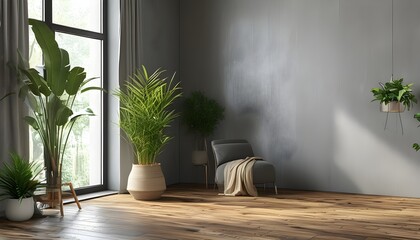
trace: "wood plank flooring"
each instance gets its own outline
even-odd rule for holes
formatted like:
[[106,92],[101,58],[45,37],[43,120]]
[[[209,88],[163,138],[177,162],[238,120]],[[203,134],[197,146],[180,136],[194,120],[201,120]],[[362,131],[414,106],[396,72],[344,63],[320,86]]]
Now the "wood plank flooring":
[[420,239],[420,199],[301,191],[281,190],[277,196],[268,190],[265,194],[261,189],[259,197],[232,197],[218,196],[216,191],[198,186],[175,185],[168,188],[162,199],[155,201],[137,201],[127,194],[114,195],[82,202],[82,210],[78,211],[76,204],[65,205],[63,218],[56,216],[37,218],[21,223],[10,222],[0,218],[0,239],[143,239]]

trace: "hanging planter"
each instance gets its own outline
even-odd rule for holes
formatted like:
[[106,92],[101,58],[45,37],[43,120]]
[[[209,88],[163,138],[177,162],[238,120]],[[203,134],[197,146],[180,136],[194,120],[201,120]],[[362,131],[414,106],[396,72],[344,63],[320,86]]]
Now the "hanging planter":
[[403,112],[406,107],[408,111],[417,101],[416,97],[412,92],[411,88],[414,84],[403,85],[403,78],[399,79],[392,79],[384,84],[379,82],[380,88],[372,88],[371,91],[373,93],[374,99],[371,101],[380,101],[381,105],[381,112]]
[[414,84],[403,85],[403,78],[400,79],[392,79],[384,84],[379,82],[380,88],[372,88],[371,91],[373,93],[374,99],[371,101],[380,101],[381,106],[380,107],[381,112],[386,112],[387,114],[384,129],[387,129],[388,117],[389,113],[399,113],[399,122],[400,120],[402,135],[404,131],[402,121],[400,113],[405,111],[405,109],[409,110],[417,101],[417,100],[413,93],[411,88]]
[[404,112],[406,107],[405,107],[403,103],[396,101],[391,101],[393,102],[386,103],[382,102],[380,106],[380,110],[381,112],[394,113],[399,113]]

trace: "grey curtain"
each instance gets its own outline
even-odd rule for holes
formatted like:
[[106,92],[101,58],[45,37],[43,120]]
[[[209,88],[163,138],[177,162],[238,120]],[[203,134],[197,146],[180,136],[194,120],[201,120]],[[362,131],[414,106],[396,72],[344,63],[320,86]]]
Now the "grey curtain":
[[[141,65],[141,61],[143,54],[142,23],[142,0],[120,0],[120,48],[119,71],[119,84],[121,88],[128,79]],[[127,184],[127,177],[131,169],[131,161],[127,161],[127,159],[133,159],[134,155],[130,144],[122,137],[120,139],[120,156],[121,162],[120,171],[121,175],[120,184],[120,192],[126,192]],[[124,137],[124,132],[120,129],[120,135]]]
[[[119,68],[119,84],[121,88],[123,85],[136,70],[141,67],[142,63],[143,49],[142,31],[143,27],[142,16],[142,0],[120,0],[120,45]],[[120,130],[120,157],[121,161],[120,172],[120,192],[126,192],[127,180],[128,175],[131,169],[132,160],[134,156],[130,144],[123,138],[124,134],[122,130]]]
[[15,72],[10,69],[8,63],[17,64],[18,55],[16,50],[19,49],[26,59],[28,56],[28,17],[27,0],[0,0],[0,98],[7,93],[16,92],[16,94],[12,95],[0,102],[0,163],[10,160],[9,153],[12,151],[16,152],[22,156],[28,159],[29,151],[29,140],[28,127],[22,118],[27,114],[27,109],[17,95],[17,81]]
[[120,0],[120,43],[120,50],[119,73],[120,85],[127,80],[130,75],[137,69],[141,67],[142,61],[143,52],[142,25],[142,0]]

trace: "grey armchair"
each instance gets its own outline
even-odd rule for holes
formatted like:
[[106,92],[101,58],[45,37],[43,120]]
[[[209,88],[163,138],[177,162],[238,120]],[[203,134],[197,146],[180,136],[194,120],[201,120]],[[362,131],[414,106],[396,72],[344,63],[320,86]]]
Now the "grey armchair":
[[[214,140],[211,142],[212,148],[214,154],[215,162],[215,184],[217,184],[219,191],[224,189],[224,170],[228,162],[239,159],[243,159],[247,157],[253,157],[254,155],[251,145],[248,141],[241,139],[225,139],[221,140]],[[275,193],[277,194],[277,187],[275,181],[275,170],[274,165],[269,162],[262,160],[260,160],[255,162],[252,170],[253,174],[253,181],[254,185],[259,184],[264,184],[269,183],[273,184],[275,189]]]

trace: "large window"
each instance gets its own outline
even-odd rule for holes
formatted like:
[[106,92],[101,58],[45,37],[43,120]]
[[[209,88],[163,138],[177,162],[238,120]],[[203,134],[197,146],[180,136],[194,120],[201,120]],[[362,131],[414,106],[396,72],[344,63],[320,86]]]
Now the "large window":
[[[97,77],[91,82],[92,86],[104,87],[104,76],[103,72],[105,35],[103,31],[104,27],[104,4],[102,0],[28,0],[28,10],[29,17],[45,21],[55,32],[56,39],[60,47],[67,50],[69,54],[71,66],[79,66],[84,67],[88,78]],[[104,110],[103,93],[99,91],[89,91],[80,95],[75,105],[78,109],[84,109],[89,106],[94,112],[96,116],[80,118],[76,124],[70,137],[63,160],[63,166],[62,170],[63,182],[71,181],[77,189],[87,189],[87,191],[100,190],[104,188],[104,163],[103,148],[104,144],[103,135]],[[29,34],[30,46],[30,67],[37,67],[42,66],[42,53],[33,36],[31,29]],[[38,135],[35,131],[31,131],[30,136],[32,160],[43,160],[42,144]]]

